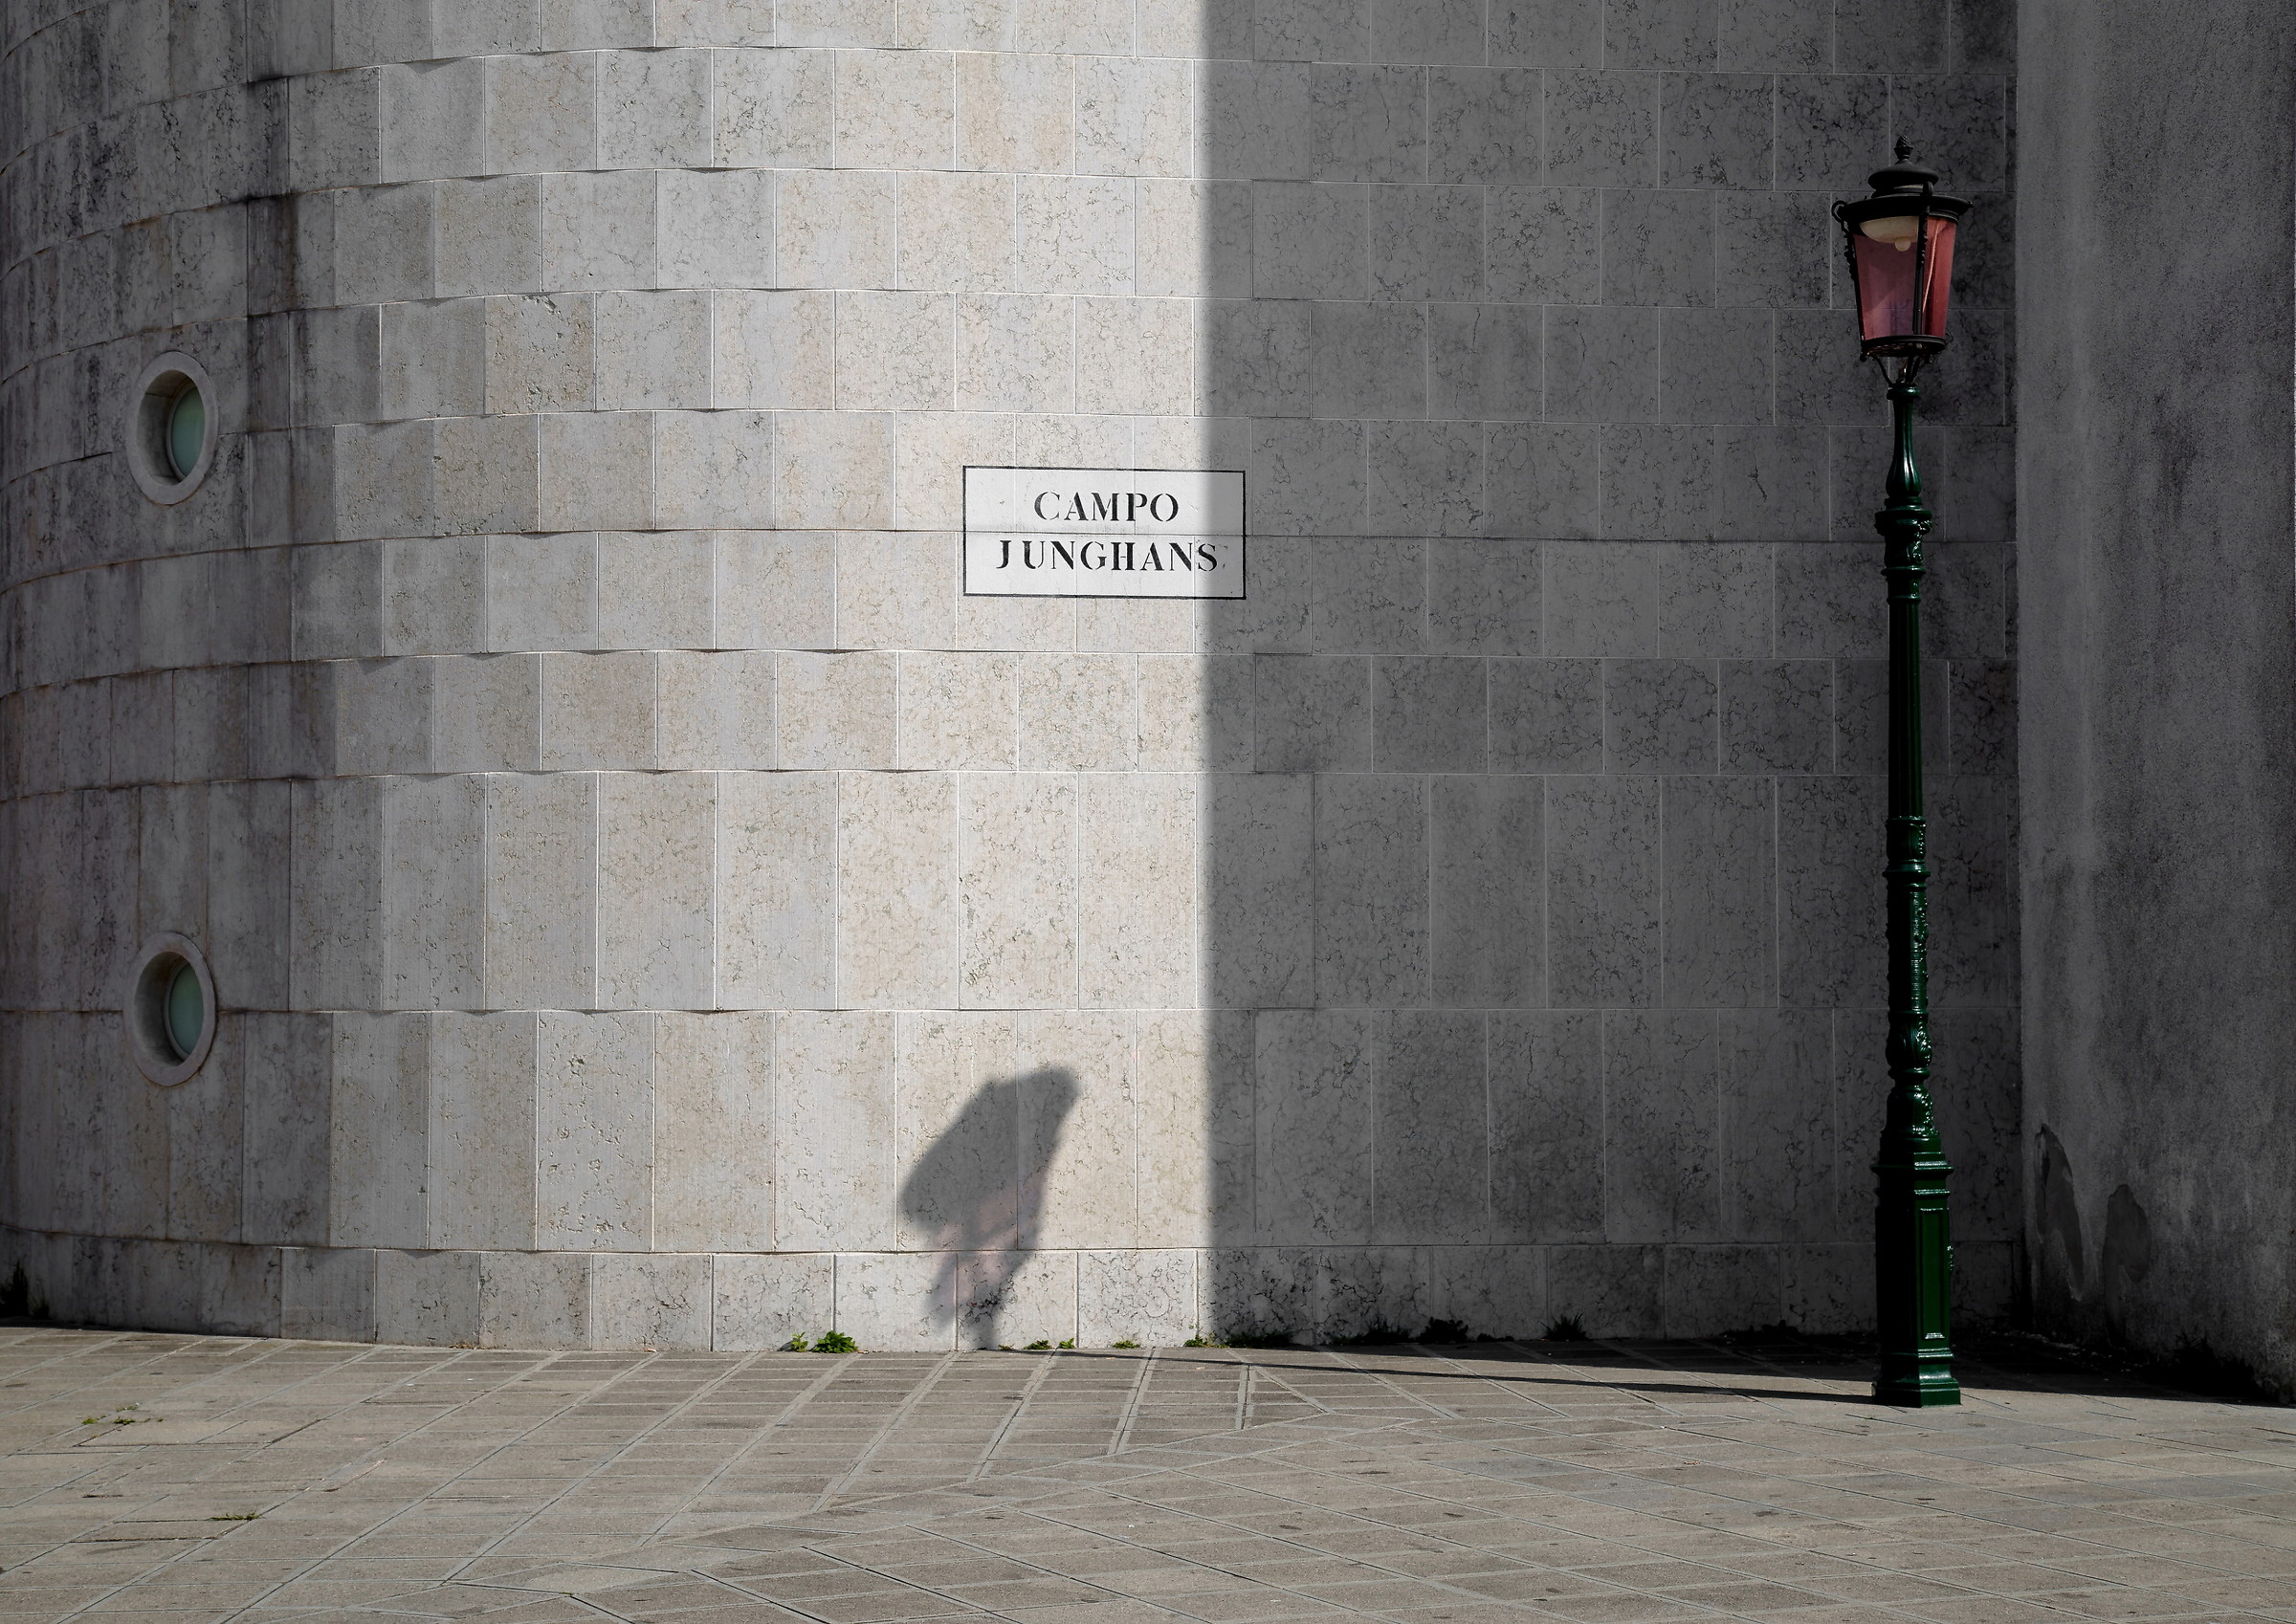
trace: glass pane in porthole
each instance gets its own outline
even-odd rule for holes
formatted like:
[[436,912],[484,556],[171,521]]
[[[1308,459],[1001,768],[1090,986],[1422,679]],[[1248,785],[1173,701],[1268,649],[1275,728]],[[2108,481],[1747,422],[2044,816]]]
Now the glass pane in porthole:
[[205,412],[203,396],[195,385],[188,385],[169,406],[166,427],[166,449],[173,472],[178,479],[188,477],[197,465],[205,438]]
[[188,1058],[196,1048],[204,1032],[207,1016],[204,996],[197,974],[189,963],[178,967],[167,986],[165,1004],[165,1021],[167,1038],[179,1060]]

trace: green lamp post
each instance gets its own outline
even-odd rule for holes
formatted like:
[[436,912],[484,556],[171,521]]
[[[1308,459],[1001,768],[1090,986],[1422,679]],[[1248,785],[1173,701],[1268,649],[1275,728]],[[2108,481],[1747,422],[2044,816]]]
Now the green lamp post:
[[1911,148],[1900,140],[1894,165],[1871,175],[1871,196],[1837,204],[1860,317],[1862,352],[1883,374],[1892,410],[1895,449],[1876,526],[1883,538],[1889,607],[1889,725],[1886,881],[1888,905],[1889,1092],[1877,1171],[1876,1285],[1881,1357],[1872,1394],[1877,1402],[1907,1407],[1958,1404],[1950,1339],[1951,1253],[1948,1204],[1949,1174],[1928,1088],[1931,1056],[1927,1003],[1927,867],[1923,779],[1920,617],[1924,537],[1931,527],[1913,454],[1914,378],[1945,345],[1954,239],[1968,203],[1935,193],[1936,172],[1910,164]]

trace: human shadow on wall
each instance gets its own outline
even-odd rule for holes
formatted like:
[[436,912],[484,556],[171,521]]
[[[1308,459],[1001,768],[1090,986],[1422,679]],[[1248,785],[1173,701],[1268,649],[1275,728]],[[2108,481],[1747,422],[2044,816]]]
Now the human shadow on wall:
[[1035,1241],[1048,1175],[1080,1089],[1073,1072],[1056,1065],[984,1084],[914,1165],[900,1190],[901,1212],[911,1223],[929,1232],[942,1269],[936,1298],[955,1319],[966,1345],[996,1347],[1007,1292]]

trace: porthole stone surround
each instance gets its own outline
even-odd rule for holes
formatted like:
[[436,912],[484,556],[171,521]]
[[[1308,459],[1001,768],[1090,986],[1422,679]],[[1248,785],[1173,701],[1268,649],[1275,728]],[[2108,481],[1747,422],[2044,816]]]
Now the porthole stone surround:
[[[122,1014],[130,1054],[141,1073],[154,1085],[170,1087],[184,1083],[199,1072],[211,1051],[218,1024],[218,1010],[211,966],[196,942],[176,933],[160,933],[146,939],[140,949],[123,1001]],[[188,965],[198,979],[205,1016],[200,1035],[188,1052],[179,1056],[166,1029],[166,1003],[170,983],[180,967]]]
[[[138,376],[125,406],[123,428],[130,471],[141,492],[155,504],[171,505],[184,501],[202,485],[214,461],[219,431],[217,396],[213,382],[199,362],[185,353],[170,351],[154,357]],[[186,387],[196,388],[205,406],[205,429],[198,456],[189,470],[178,476],[166,447],[169,410]]]

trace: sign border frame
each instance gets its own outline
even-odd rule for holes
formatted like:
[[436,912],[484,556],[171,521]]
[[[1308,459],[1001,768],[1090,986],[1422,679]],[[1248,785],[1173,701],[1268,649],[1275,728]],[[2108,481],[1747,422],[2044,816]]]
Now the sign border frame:
[[1238,538],[1246,543],[1240,571],[1243,589],[1234,597],[1163,596],[1143,594],[1086,592],[1065,593],[975,593],[966,585],[965,550],[971,528],[961,512],[966,475],[976,469],[990,472],[1049,471],[1059,465],[1018,465],[964,464],[960,466],[960,509],[959,568],[960,598],[1062,601],[1128,601],[1157,603],[1239,603],[1247,601],[1249,582],[1248,542],[1249,538],[1248,472],[1242,469],[1194,469],[1141,467],[1110,472],[1143,473],[1234,474],[1238,479],[1243,530]]

